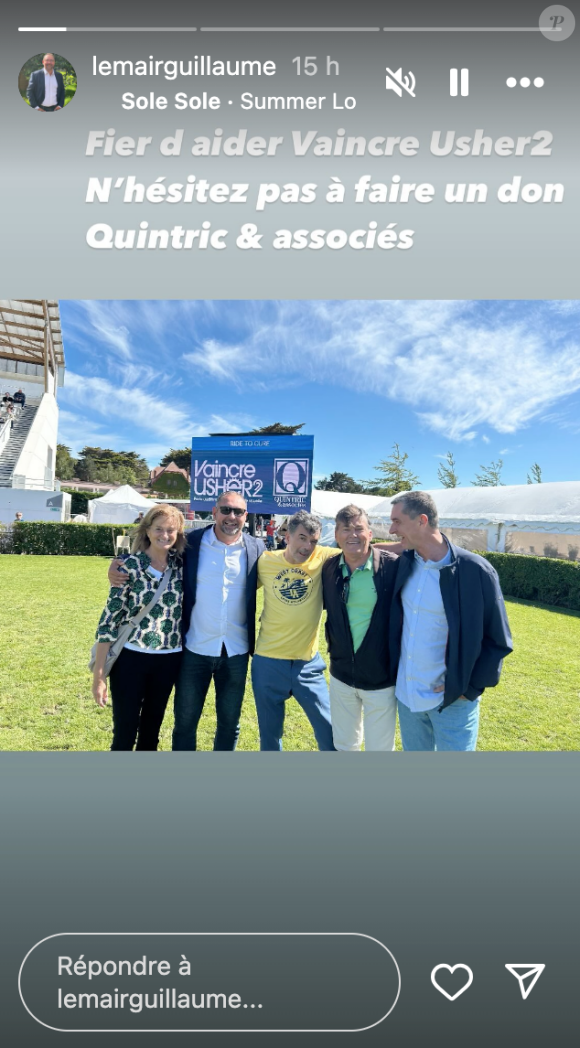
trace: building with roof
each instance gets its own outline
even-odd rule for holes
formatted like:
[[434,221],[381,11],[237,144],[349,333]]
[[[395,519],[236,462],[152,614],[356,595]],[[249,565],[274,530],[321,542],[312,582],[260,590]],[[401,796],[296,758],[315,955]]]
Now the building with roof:
[[150,472],[150,488],[156,491],[170,495],[182,495],[187,493],[190,485],[190,476],[186,470],[177,466],[175,462],[173,460],[165,466],[158,466],[153,468]]
[[[58,301],[52,300],[0,300],[0,396],[4,418],[0,428],[0,519],[7,514],[11,518],[18,491],[47,493],[47,498],[41,497],[42,509],[49,508],[52,520],[58,514],[66,515],[67,501],[70,508],[70,495],[60,494],[55,475],[58,422],[57,390],[64,384],[65,361]],[[6,418],[6,407],[17,394],[13,417]],[[28,494],[24,500],[31,507],[39,500]],[[27,519],[42,519],[34,516]]]
[[58,302],[50,300],[0,300],[0,391],[2,396],[22,390],[27,400],[9,434],[5,433],[0,452],[0,487],[42,488],[54,490],[58,420],[57,389],[64,384],[65,362]]

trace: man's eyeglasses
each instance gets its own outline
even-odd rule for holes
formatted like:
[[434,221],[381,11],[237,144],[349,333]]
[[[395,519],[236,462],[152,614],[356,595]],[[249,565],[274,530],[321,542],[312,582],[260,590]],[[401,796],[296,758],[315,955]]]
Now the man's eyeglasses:
[[246,513],[246,510],[238,507],[218,506],[219,510],[222,515],[229,515],[233,513],[236,517],[240,517]]
[[344,604],[347,604],[349,595],[351,577],[350,575],[343,578],[343,582],[341,592],[341,599]]

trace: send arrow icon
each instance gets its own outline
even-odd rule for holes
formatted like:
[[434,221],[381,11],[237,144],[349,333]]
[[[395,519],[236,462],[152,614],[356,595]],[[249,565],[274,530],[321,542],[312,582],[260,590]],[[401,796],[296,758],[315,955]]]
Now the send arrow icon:
[[505,967],[518,981],[521,993],[524,1000],[528,997],[545,968],[545,964],[506,964]]

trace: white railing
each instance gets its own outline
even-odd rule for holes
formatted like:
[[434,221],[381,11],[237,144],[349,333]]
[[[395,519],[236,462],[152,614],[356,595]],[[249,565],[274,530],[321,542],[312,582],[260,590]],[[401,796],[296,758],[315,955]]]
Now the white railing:
[[47,478],[43,481],[39,479],[29,480],[24,475],[18,474],[12,474],[12,487],[20,489],[33,490],[61,491],[61,484],[59,480],[54,480]]
[[10,438],[11,428],[11,424],[8,419],[0,428],[0,454],[8,442]]

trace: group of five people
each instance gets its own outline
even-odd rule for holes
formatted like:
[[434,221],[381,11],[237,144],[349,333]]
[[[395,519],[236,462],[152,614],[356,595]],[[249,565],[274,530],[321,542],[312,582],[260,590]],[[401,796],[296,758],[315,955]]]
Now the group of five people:
[[[213,509],[214,524],[185,536],[183,517],[173,506],[156,505],[137,526],[130,558],[110,566],[111,593],[98,627],[93,693],[101,707],[108,700],[105,661],[110,647],[133,626],[110,673],[113,713],[113,749],[156,749],[168,698],[175,684],[173,750],[196,750],[198,726],[212,679],[215,687],[216,715],[215,750],[235,750],[249,661],[262,750],[281,750],[286,700],[293,695],[306,714],[320,750],[361,750],[394,750],[397,709],[404,750],[472,750],[476,748],[481,694],[498,683],[503,659],[513,648],[498,576],[487,560],[452,544],[439,530],[436,505],[427,492],[405,492],[392,501],[392,531],[399,543],[371,543],[372,533],[365,511],[352,504],[336,514],[336,548],[318,545],[322,526],[316,516],[301,510],[289,519],[285,549],[273,551],[243,530],[248,510],[239,492],[223,492]],[[326,685],[324,662],[317,649],[323,607],[327,610],[326,633],[330,665],[330,689]],[[263,609],[256,638],[256,592],[263,587]]]

